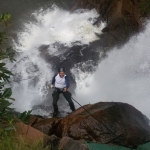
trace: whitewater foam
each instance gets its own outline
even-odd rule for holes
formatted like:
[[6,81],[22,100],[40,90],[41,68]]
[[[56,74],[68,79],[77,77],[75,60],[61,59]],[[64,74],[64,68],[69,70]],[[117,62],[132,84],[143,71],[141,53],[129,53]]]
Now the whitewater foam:
[[[62,44],[66,47],[72,47],[76,41],[80,45],[87,44],[98,39],[95,33],[101,34],[101,29],[106,25],[103,23],[99,26],[94,26],[93,24],[98,16],[99,16],[96,10],[86,11],[88,10],[79,10],[73,13],[60,9],[53,5],[52,9],[35,11],[32,15],[35,18],[33,22],[24,23],[23,31],[18,32],[17,37],[18,35],[18,40],[14,40],[13,47],[17,50],[19,54],[16,58],[16,62],[12,64],[8,64],[8,66],[16,76],[12,80],[12,86],[13,96],[16,100],[15,99],[14,106],[17,111],[21,111],[28,110],[32,109],[32,106],[37,105],[41,103],[45,100],[49,99],[49,87],[51,79],[54,73],[51,68],[53,67],[51,65],[41,58],[40,54],[39,47],[43,45],[47,45],[49,46],[47,50],[49,55],[53,56],[60,55],[66,51],[58,51],[60,45]],[[58,42],[60,44],[54,44]]]
[[[150,42],[149,43],[150,35],[150,23],[148,23],[146,30],[138,35],[133,37],[129,42],[119,49],[115,48],[110,52],[108,53],[108,57],[105,58],[99,65],[96,72],[94,72],[91,74],[84,76],[85,72],[80,71],[76,78],[77,85],[75,98],[79,100],[83,104],[90,103],[94,103],[100,101],[114,101],[127,103],[131,104],[139,110],[144,114],[150,118],[150,111],[149,107],[150,103],[149,98],[150,100],[150,91],[149,93],[150,85]],[[86,88],[85,84],[89,84]]]
[[[48,86],[53,75],[51,64],[45,62],[40,56],[39,46],[43,45],[49,45],[48,54],[54,56],[58,56],[64,53],[66,51],[57,51],[60,49],[60,45],[55,43],[63,44],[66,47],[71,47],[76,42],[81,45],[87,44],[98,39],[95,33],[101,33],[101,29],[106,25],[102,23],[100,26],[93,26],[93,24],[98,15],[95,10],[87,11],[86,10],[82,13],[79,11],[73,13],[69,13],[68,11],[57,9],[59,8],[53,6],[53,8],[48,10],[43,10],[37,11],[32,14],[37,21],[24,24],[24,30],[18,33],[18,41],[14,43],[14,47],[19,53],[14,64],[9,64],[8,67],[11,68],[15,76],[14,80],[17,82],[12,82],[13,97],[15,98],[14,106],[18,112],[19,111],[30,110],[35,105],[41,104],[44,100],[49,99],[49,88]],[[93,62],[90,61],[77,64],[71,70],[75,78],[77,84],[76,93],[74,96],[81,104],[94,103],[100,101],[117,101],[131,104],[141,111],[150,118],[149,103],[150,105],[149,98],[150,80],[149,76],[150,70],[150,45],[149,41],[150,35],[150,22],[145,31],[137,36],[132,38],[125,46],[118,50],[117,47],[108,53],[108,57],[101,61],[98,67],[95,67]],[[47,112],[40,110],[39,114],[47,115]],[[93,67],[92,72],[87,69],[88,66]],[[27,79],[20,82],[18,82],[23,79]],[[34,113],[38,113],[38,109],[37,111]]]

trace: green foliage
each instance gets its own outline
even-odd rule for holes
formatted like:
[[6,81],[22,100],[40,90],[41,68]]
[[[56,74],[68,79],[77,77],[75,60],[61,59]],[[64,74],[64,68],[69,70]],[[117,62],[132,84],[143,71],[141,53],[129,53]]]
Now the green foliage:
[[[9,82],[9,79],[11,75],[14,75],[4,66],[7,64],[3,63],[0,63],[0,79],[2,82],[1,83],[3,87],[5,84],[5,83]],[[4,81],[4,82],[3,83],[3,81]],[[0,95],[1,95],[1,94],[0,93]],[[3,94],[2,95],[3,97]]]
[[5,43],[8,38],[6,32],[2,31],[5,30],[3,29],[7,27],[10,20],[11,15],[9,13],[5,13],[0,15],[0,30],[1,28],[0,37],[0,127],[1,129],[5,129],[9,130],[14,127],[13,126],[12,124],[14,119],[11,113],[13,109],[9,107],[12,104],[10,100],[14,100],[15,99],[11,98],[12,93],[11,88],[6,88],[6,84],[10,83],[9,82],[10,76],[14,75],[7,69],[5,62],[4,64],[4,60],[9,59],[10,61],[14,61],[14,52],[11,51],[11,48],[7,48],[6,50],[2,48],[2,44]]
[[0,22],[6,22],[10,19],[11,15],[10,13],[2,13],[4,14],[0,14]]
[[24,140],[20,138],[22,137],[15,136],[8,132],[4,132],[2,136],[0,136],[0,150],[48,150],[48,148],[43,148],[44,146],[42,140],[41,142],[30,145],[28,145],[23,141]]
[[17,115],[18,119],[19,119],[24,123],[28,123],[26,122],[30,119],[32,110],[28,111],[24,111],[24,112]]
[[[0,150],[45,150],[47,149],[43,149],[43,143],[41,142],[31,146],[26,144],[21,138],[16,135],[12,135],[12,132],[8,132],[14,130],[15,132],[14,122],[14,118],[12,113],[13,109],[9,106],[13,103],[10,101],[15,100],[10,96],[12,95],[12,91],[11,88],[6,87],[9,82],[10,77],[13,76],[13,75],[10,70],[7,69],[6,64],[6,60],[15,61],[14,57],[15,53],[14,52],[13,53],[11,48],[3,49],[3,43],[6,43],[8,39],[6,32],[4,32],[4,31],[9,24],[10,19],[11,15],[8,13],[4,13],[6,14],[0,14]],[[20,113],[19,119],[20,119],[25,123],[27,122],[30,117],[31,111],[26,112],[26,111],[21,114]]]
[[10,23],[11,14],[9,13],[2,13],[4,14],[0,14],[0,23],[4,23],[3,24],[6,28]]
[[141,2],[140,1],[139,5],[141,12],[143,15],[149,15],[150,13],[150,0],[145,0]]
[[15,53],[13,52],[11,47],[8,48],[4,50],[1,50],[0,53],[0,60],[7,59],[8,59],[12,62],[15,61],[14,57]]
[[10,17],[12,16],[8,13],[2,13],[4,14],[0,14],[0,28],[1,26],[0,35],[0,47],[2,46],[2,42],[3,44],[8,38],[6,32],[5,33],[4,29],[9,26],[10,22]]

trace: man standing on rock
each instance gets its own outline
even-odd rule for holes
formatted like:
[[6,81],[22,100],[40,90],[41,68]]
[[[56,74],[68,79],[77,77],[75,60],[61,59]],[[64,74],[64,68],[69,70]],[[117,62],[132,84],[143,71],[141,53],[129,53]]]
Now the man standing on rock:
[[52,94],[53,100],[53,104],[54,110],[53,117],[56,117],[58,113],[58,108],[57,103],[59,99],[59,94],[61,94],[62,93],[65,98],[68,102],[71,110],[74,111],[75,111],[75,107],[73,102],[71,98],[71,94],[68,90],[68,89],[70,85],[69,77],[65,74],[65,69],[66,68],[62,67],[58,69],[58,73],[54,75],[54,76],[52,80],[51,87],[52,88],[54,87],[55,89],[53,93]]

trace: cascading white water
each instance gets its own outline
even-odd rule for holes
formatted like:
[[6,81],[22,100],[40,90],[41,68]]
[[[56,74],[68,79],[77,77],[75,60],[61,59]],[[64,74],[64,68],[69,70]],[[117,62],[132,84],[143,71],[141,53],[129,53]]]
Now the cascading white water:
[[77,84],[76,93],[75,97],[81,104],[94,103],[100,101],[112,101],[123,102],[131,104],[139,110],[148,117],[150,118],[150,108],[149,110],[150,102],[150,41],[150,22],[148,22],[146,30],[142,33],[137,36],[132,37],[132,39],[120,49],[115,48],[110,52],[108,53],[108,57],[103,60],[99,65],[97,71],[92,74],[86,74],[86,72],[79,71],[77,67],[72,69],[72,73],[76,74],[77,70],[81,73],[75,76]]
[[[13,104],[17,111],[21,111],[32,109],[32,106],[42,103],[47,97],[49,88],[47,88],[46,83],[49,84],[53,73],[51,69],[51,64],[45,62],[40,56],[39,46],[44,45],[49,45],[48,53],[53,56],[58,56],[65,51],[58,51],[58,47],[53,43],[58,42],[65,45],[67,47],[71,47],[77,41],[81,41],[77,44],[89,44],[89,42],[94,41],[98,38],[94,33],[100,33],[105,24],[101,24],[99,27],[91,25],[98,16],[95,10],[89,11],[79,11],[72,13],[53,7],[53,9],[36,11],[32,15],[36,18],[37,22],[24,23],[24,30],[18,33],[18,42],[14,42],[14,47],[20,52],[16,59],[17,61],[13,64],[8,64],[8,67],[12,69],[15,74],[15,82],[12,82],[13,96],[16,100]],[[75,76],[76,84],[77,82],[76,92],[74,96],[81,104],[94,103],[100,101],[116,101],[125,102],[131,104],[141,111],[150,118],[149,103],[150,105],[149,99],[150,95],[149,91],[150,87],[150,79],[149,75],[150,71],[150,45],[149,41],[150,35],[150,23],[149,23],[146,30],[138,35],[137,37],[133,37],[127,44],[120,49],[114,49],[108,53],[108,57],[101,62],[97,69],[94,65],[96,71],[92,73],[86,71],[86,68],[84,71],[76,64],[74,64],[74,68],[72,68],[72,72]],[[94,63],[90,61],[82,63],[83,67],[94,64]],[[22,79],[21,83],[17,81]]]
[[50,9],[37,11],[32,14],[37,21],[24,24],[24,30],[19,32],[18,33],[18,42],[14,41],[14,47],[19,53],[16,59],[17,61],[13,64],[8,64],[8,67],[11,68],[15,76],[14,78],[15,82],[12,82],[13,97],[16,99],[14,103],[14,107],[15,107],[17,111],[21,111],[28,110],[32,109],[32,106],[39,104],[44,101],[47,97],[49,88],[47,88],[46,83],[50,84],[51,79],[54,74],[51,69],[51,65],[41,58],[39,48],[42,45],[49,45],[48,51],[49,55],[54,56],[58,56],[64,52],[62,51],[58,51],[58,46],[53,44],[57,42],[63,44],[67,47],[73,46],[74,42],[79,41],[78,45],[79,44],[89,44],[89,42],[97,40],[98,38],[94,33],[101,33],[101,29],[106,25],[103,23],[98,27],[93,25],[93,23],[98,16],[96,10],[86,11],[88,10],[78,10],[77,12],[71,13],[67,11],[58,9],[58,8],[54,6]]

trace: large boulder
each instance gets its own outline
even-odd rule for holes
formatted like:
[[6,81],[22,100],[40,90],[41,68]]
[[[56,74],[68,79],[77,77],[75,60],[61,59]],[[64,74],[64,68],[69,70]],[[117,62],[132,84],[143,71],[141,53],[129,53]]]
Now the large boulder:
[[[126,146],[129,147],[135,147],[139,145],[147,142],[150,141],[150,131],[149,120],[139,111],[129,104],[112,102],[100,102],[86,108],[89,111],[84,111],[75,115],[70,115],[62,119],[59,123],[55,129],[53,133],[54,134],[59,137],[70,137],[74,139],[75,140],[83,140],[81,139],[88,140],[102,143],[106,143]],[[91,114],[87,113],[90,112]]]
[[119,145],[134,148],[141,144],[143,144],[150,141],[150,131],[149,120],[142,113],[132,106],[128,104],[124,103],[116,102],[98,102],[100,103],[86,105],[76,110],[76,111],[61,119],[54,118],[40,119],[34,119],[38,121],[36,122],[31,119],[34,123],[33,122],[31,126],[41,131],[47,135],[51,137],[48,145],[53,145],[57,150],[58,147],[67,149],[69,147],[78,147],[77,149],[83,150],[88,148],[84,144],[85,141],[89,141],[98,142],[102,144],[108,144]]
[[39,143],[47,143],[48,140],[49,142],[49,136],[48,136],[45,134],[34,128],[29,125],[23,123],[23,122],[20,121],[16,123],[15,128],[16,128],[14,132],[15,135],[17,139],[24,142],[28,145],[35,145]]
[[51,135],[49,138],[49,139],[46,144],[45,144],[48,149],[51,150],[89,150],[85,143],[84,144],[84,140],[78,141],[79,140],[75,140],[69,137],[64,137],[60,138],[54,135]]
[[39,130],[45,134],[49,135],[49,133],[50,135],[58,124],[59,124],[60,120],[61,119],[53,118],[45,118],[47,119],[43,119],[39,121],[32,125],[32,127],[33,127]]
[[90,150],[88,148],[84,143],[84,141],[79,141],[71,139],[73,138],[67,137],[63,137],[60,141],[58,148],[58,150],[64,150],[62,149],[69,150]]

